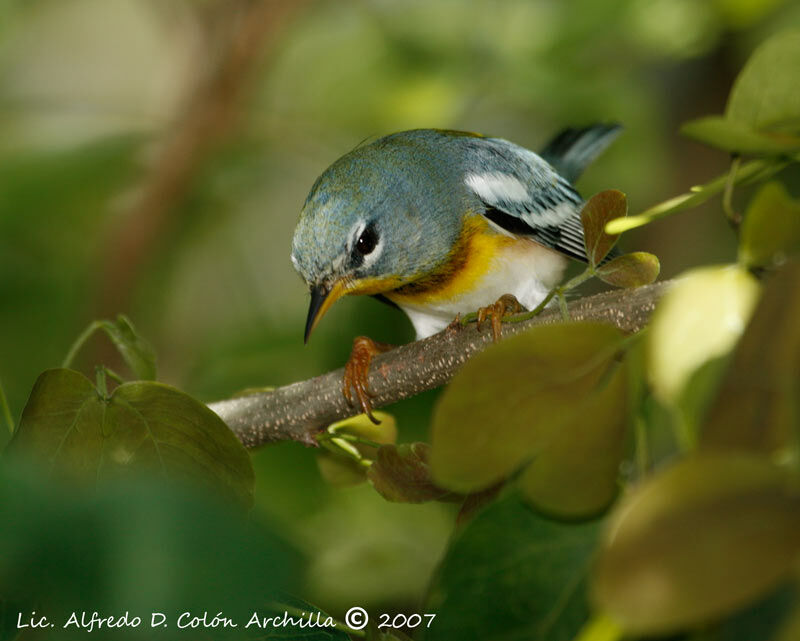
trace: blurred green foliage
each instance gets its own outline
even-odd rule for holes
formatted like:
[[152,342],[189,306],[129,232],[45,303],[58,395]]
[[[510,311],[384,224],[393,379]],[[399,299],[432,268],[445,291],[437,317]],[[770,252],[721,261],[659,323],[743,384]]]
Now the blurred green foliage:
[[[155,345],[161,379],[207,402],[249,386],[285,384],[342,365],[357,333],[390,342],[410,341],[411,331],[401,313],[370,300],[345,300],[332,309],[307,348],[301,342],[307,296],[288,259],[291,235],[301,204],[314,179],[330,162],[365,138],[412,127],[447,127],[498,135],[534,149],[562,127],[604,120],[623,121],[628,132],[578,186],[586,196],[611,187],[625,191],[633,213],[725,171],[726,156],[676,136],[680,122],[723,110],[733,78],[758,43],[780,28],[800,27],[800,4],[786,0],[412,1],[367,0],[357,3],[314,1],[292,7],[247,79],[249,89],[237,126],[199,165],[140,264],[122,264],[134,277],[122,287],[124,306],[107,312],[127,314]],[[61,363],[73,340],[108,304],[107,264],[119,254],[114,231],[138,232],[137,222],[126,215],[148,177],[162,143],[180,124],[197,81],[215,63],[219,35],[212,26],[235,8],[234,0],[0,0],[0,379],[16,422],[39,373]],[[278,578],[293,574],[300,594],[339,615],[351,605],[397,610],[417,608],[452,529],[453,509],[436,503],[419,506],[388,503],[367,487],[333,489],[322,481],[312,453],[292,443],[254,453],[256,515],[273,517],[275,529],[292,540],[306,563],[275,571]],[[624,237],[622,244],[658,254],[666,277],[692,266],[735,259],[737,247],[715,200],[703,208],[643,228]],[[17,519],[2,531],[10,542],[42,531],[63,513],[65,537],[91,528],[75,514],[93,515],[95,507],[75,506],[70,497],[43,495],[37,480],[26,490],[3,480],[1,504]],[[402,443],[426,439],[434,392],[393,407]],[[474,562],[469,542],[482,536],[479,528],[449,550],[438,584],[443,591],[459,567]],[[156,516],[132,503],[131,519],[183,519],[182,500],[168,495]],[[535,531],[538,517],[503,514],[511,498],[481,516],[502,531],[507,518],[527,518]],[[224,518],[214,513],[162,527],[192,533]],[[268,549],[243,547],[249,558],[282,564],[278,543]],[[117,518],[108,508],[123,499],[109,490],[98,497],[97,519]],[[104,344],[95,337],[75,365],[88,369]],[[778,176],[791,194],[800,192],[800,173],[795,166]],[[29,580],[31,584],[57,567],[55,548]],[[239,541],[212,528],[196,544]],[[647,408],[654,422],[669,423],[669,411],[654,403]],[[182,565],[159,571],[191,581],[193,574]],[[30,567],[30,557],[21,556],[14,578]],[[248,584],[254,592],[280,584]],[[750,195],[745,188],[736,193],[743,204]],[[124,554],[148,556],[138,547]],[[177,552],[176,563],[192,563]],[[32,513],[35,501],[45,516]]]

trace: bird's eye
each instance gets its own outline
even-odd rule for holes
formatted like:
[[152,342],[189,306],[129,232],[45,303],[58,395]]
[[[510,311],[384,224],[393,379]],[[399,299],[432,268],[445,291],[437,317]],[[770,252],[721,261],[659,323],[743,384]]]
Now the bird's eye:
[[378,236],[377,232],[372,224],[369,224],[363,231],[357,241],[355,247],[356,251],[363,256],[370,254],[375,248],[378,242]]

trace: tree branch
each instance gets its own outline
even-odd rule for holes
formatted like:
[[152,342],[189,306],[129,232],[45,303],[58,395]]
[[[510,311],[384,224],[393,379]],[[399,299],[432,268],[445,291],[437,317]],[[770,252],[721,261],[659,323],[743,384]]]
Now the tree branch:
[[[247,447],[288,440],[298,441],[312,446],[316,445],[315,434],[319,429],[356,413],[347,403],[342,394],[343,368],[320,376],[265,392],[212,403],[208,406],[220,416]],[[463,328],[447,330],[423,340],[401,346],[375,358],[370,369],[369,378],[373,407],[380,407],[440,386],[448,382],[464,362],[491,343],[491,330],[486,328],[479,332],[474,323]],[[646,324],[657,301],[666,289],[668,280],[631,290],[615,290],[576,300],[568,304],[571,318],[577,321],[603,321],[611,323],[628,332],[638,331]],[[535,325],[558,322],[561,317],[558,309],[549,309],[525,322],[503,324],[503,334],[507,336],[521,332]]]

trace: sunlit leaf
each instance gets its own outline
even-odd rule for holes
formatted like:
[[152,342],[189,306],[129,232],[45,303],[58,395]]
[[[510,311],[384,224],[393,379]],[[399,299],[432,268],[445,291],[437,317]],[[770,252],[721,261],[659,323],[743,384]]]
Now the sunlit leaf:
[[607,283],[618,287],[629,288],[637,287],[649,284],[655,281],[660,271],[660,262],[655,255],[645,252],[634,252],[616,257],[604,265],[597,268],[597,274],[600,279]]
[[551,641],[570,641],[589,618],[586,600],[586,579],[599,530],[599,523],[563,524],[542,517],[530,510],[517,496],[504,497],[483,510],[455,536],[431,588],[426,610],[438,614],[424,637],[427,641],[462,639],[490,639],[497,641],[536,639]]
[[618,240],[618,235],[610,235],[605,232],[606,225],[609,221],[627,216],[627,201],[624,193],[617,190],[606,190],[595,195],[586,202],[581,212],[581,220],[584,232],[584,241],[589,261],[592,266],[599,265]]
[[787,133],[800,133],[800,93],[797,89],[797,71],[800,67],[800,31],[786,31],[775,35],[759,47],[750,58],[733,85],[725,113],[726,118],[747,124],[758,130],[768,130]]
[[682,134],[716,148],[731,152],[760,154],[789,152],[800,148],[800,136],[792,135],[781,132],[760,132],[754,129],[751,125],[722,116],[708,116],[685,123],[680,130]]
[[468,493],[486,488],[500,481],[524,464],[541,455],[555,434],[572,429],[587,418],[583,412],[595,393],[605,388],[610,374],[618,365],[616,358],[622,339],[621,333],[614,327],[597,323],[569,323],[539,326],[494,345],[470,360],[454,378],[440,399],[433,416],[431,466],[436,483],[457,492]]
[[376,460],[369,469],[367,475],[375,490],[389,501],[415,503],[436,500],[441,500],[452,497],[452,493],[436,485],[432,478],[428,462],[429,454],[429,446],[424,443],[414,443],[397,446],[387,444],[378,450]]
[[734,266],[720,267],[705,267],[692,270],[678,278],[658,303],[648,330],[647,343],[648,375],[654,391],[662,401],[674,403],[692,372],[705,362],[728,352],[742,333],[759,294],[759,282],[745,270]]
[[685,459],[642,484],[619,504],[610,519],[591,582],[595,603],[634,636],[666,634],[713,621],[762,596],[787,576],[800,551],[800,494],[786,472],[764,459],[746,455],[704,455]]
[[544,512],[564,517],[579,517],[598,513],[609,504],[616,493],[619,468],[623,456],[627,433],[628,385],[626,367],[623,363],[609,370],[607,377],[584,399],[574,400],[579,406],[579,414],[562,425],[523,473],[519,483],[525,497]]
[[773,181],[762,186],[751,201],[741,226],[739,258],[745,265],[752,267],[775,266],[793,255],[800,253],[800,200],[792,199],[781,182]]
[[767,280],[763,296],[735,351],[712,406],[700,440],[701,447],[734,448],[775,452],[797,444],[796,440],[800,423],[800,310],[800,262],[796,261],[785,266]]
[[116,388],[109,398],[103,399],[92,383],[80,373],[65,368],[45,371],[36,382],[22,416],[19,427],[7,450],[8,455],[37,461],[48,471],[95,483],[127,475],[137,471],[154,471],[169,478],[190,479],[215,489],[248,507],[252,504],[254,477],[249,456],[242,445],[220,418],[203,404],[174,388],[154,382],[127,383]]

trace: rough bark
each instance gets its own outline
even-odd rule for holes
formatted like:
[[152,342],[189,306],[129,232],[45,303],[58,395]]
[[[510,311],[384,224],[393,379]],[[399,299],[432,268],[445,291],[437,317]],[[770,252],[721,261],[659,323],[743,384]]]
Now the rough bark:
[[[265,392],[212,403],[210,407],[224,420],[248,448],[289,439],[315,446],[315,434],[324,426],[357,413],[345,400],[342,393],[343,368],[320,376]],[[429,338],[398,347],[374,358],[370,369],[369,380],[373,407],[378,408],[443,385],[449,381],[464,362],[491,343],[491,330],[487,323],[480,331],[473,322],[466,327],[446,330]],[[646,324],[657,301],[666,289],[667,281],[631,290],[615,290],[572,301],[569,305],[570,317],[577,321],[603,321],[611,323],[628,332],[638,331]],[[538,316],[520,323],[504,323],[503,336],[516,334],[536,325],[561,321],[559,309],[548,309]]]

